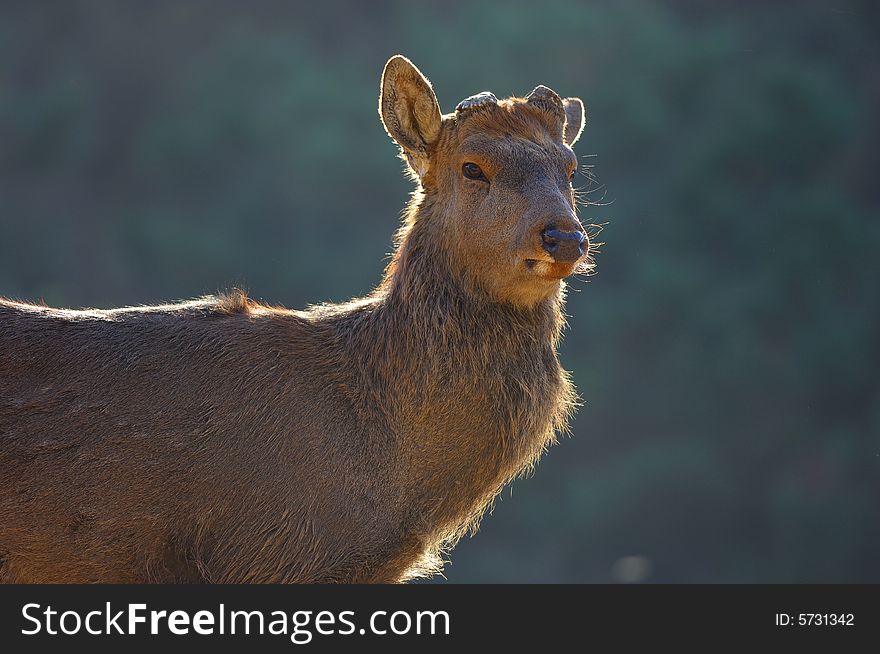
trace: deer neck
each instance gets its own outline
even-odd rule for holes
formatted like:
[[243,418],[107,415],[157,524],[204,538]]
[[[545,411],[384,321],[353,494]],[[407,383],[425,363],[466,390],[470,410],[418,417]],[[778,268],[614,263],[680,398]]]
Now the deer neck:
[[382,285],[371,359],[382,362],[383,379],[379,380],[390,427],[399,437],[399,453],[416,507],[424,506],[418,498],[433,501],[432,509],[419,518],[438,524],[466,525],[476,519],[501,486],[532,463],[564,423],[573,403],[573,392],[555,354],[562,327],[562,293],[529,309],[493,302],[473,291],[453,275],[436,238],[420,227],[418,214],[399,237],[399,245]]

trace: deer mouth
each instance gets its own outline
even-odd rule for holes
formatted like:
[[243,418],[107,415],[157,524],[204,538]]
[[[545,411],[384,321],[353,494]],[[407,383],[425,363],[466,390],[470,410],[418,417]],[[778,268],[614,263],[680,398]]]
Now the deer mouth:
[[525,260],[524,258],[524,263],[525,267],[529,270],[533,270],[535,267],[540,261],[541,260],[535,259],[526,258]]
[[577,267],[575,263],[563,262],[557,262],[551,259],[546,259],[524,258],[523,262],[526,269],[541,278],[549,280],[560,280],[572,274]]

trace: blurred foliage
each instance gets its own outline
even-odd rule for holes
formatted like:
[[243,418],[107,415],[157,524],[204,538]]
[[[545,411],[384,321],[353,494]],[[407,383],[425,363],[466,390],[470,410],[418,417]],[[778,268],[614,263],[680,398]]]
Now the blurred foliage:
[[239,284],[255,297],[291,306],[364,294],[379,279],[409,187],[376,113],[379,72],[388,55],[404,52],[432,79],[445,112],[471,93],[523,94],[539,83],[585,99],[590,120],[577,150],[605,186],[593,184],[584,222],[606,223],[597,276],[572,283],[563,358],[585,399],[569,438],[548,453],[533,477],[507,490],[477,537],[460,543],[445,573],[450,581],[615,581],[615,561],[651,571],[646,581],[699,582],[880,581],[880,299],[877,249],[880,245],[880,30],[876,5],[868,2],[726,3],[443,2],[114,2],[96,0],[58,3],[3,2],[0,19],[0,293],[67,306],[111,306],[188,297]]

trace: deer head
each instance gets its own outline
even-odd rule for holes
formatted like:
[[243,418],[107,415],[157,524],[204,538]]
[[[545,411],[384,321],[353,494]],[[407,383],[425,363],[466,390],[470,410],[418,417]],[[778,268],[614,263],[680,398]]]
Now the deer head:
[[530,306],[557,293],[563,280],[585,263],[590,242],[576,214],[576,201],[572,184],[578,161],[572,149],[584,126],[584,106],[580,98],[562,98],[546,86],[538,86],[526,96],[499,100],[492,92],[483,92],[459,102],[454,112],[443,115],[429,80],[406,58],[397,54],[387,62],[382,77],[379,112],[387,132],[400,147],[401,153],[420,188],[423,206],[431,206],[431,211],[418,211],[411,218],[411,229],[423,229],[443,252],[452,269],[477,292],[485,293],[494,301]]

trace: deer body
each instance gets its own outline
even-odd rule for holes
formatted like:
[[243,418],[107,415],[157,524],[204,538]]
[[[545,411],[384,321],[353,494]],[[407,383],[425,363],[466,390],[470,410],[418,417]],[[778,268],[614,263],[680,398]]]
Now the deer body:
[[[578,227],[570,200],[568,213],[554,214],[549,238],[545,216],[524,230],[527,251],[512,233],[500,240],[518,252],[519,269],[497,280],[491,255],[478,267],[462,242],[461,223],[474,203],[485,213],[485,200],[450,195],[442,179],[444,138],[449,152],[456,152],[469,124],[482,135],[480,106],[443,119],[433,136],[419,112],[434,97],[427,82],[405,58],[391,59],[383,77],[383,119],[420,181],[383,282],[370,296],[344,304],[295,311],[259,305],[239,293],[174,305],[75,312],[0,300],[0,581],[17,582],[397,582],[439,569],[439,552],[475,525],[502,486],[534,463],[573,410],[574,392],[555,354],[562,326],[563,277],[581,263],[580,254],[552,256],[572,246],[563,240]],[[558,202],[547,181],[527,176],[514,183],[530,194],[540,184]],[[512,286],[509,277],[526,277],[538,268],[544,276]],[[488,190],[466,179],[472,195]],[[503,191],[500,172],[492,192]],[[532,162],[550,157],[535,150]]]

